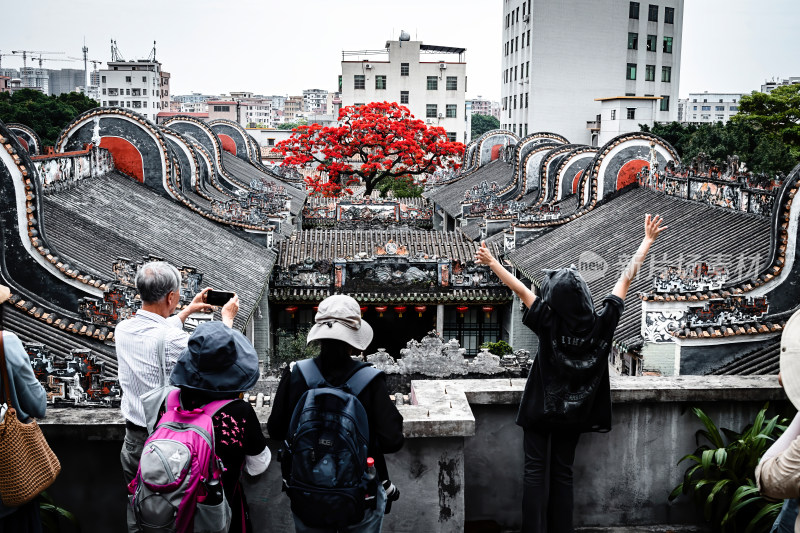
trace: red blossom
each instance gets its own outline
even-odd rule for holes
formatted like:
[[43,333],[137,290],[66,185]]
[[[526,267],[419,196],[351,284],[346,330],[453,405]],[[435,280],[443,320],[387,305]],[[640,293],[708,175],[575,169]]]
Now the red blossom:
[[326,127],[316,124],[294,128],[291,138],[278,143],[276,147],[284,157],[282,165],[313,168],[329,178],[307,178],[306,182],[313,191],[323,194],[338,194],[344,185],[344,192],[351,194],[349,186],[363,180],[368,195],[383,178],[431,173],[440,168],[460,168],[459,162],[464,153],[463,143],[448,141],[445,129],[438,127],[427,127],[423,121],[414,118],[407,108],[396,103],[381,102],[358,107],[349,106],[341,109],[338,126]]

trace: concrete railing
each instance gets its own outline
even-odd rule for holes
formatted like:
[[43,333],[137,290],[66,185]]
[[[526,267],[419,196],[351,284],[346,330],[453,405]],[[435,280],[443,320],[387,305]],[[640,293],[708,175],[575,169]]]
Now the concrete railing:
[[[689,407],[700,406],[718,425],[740,431],[769,400],[775,409],[791,415],[792,411],[774,377],[684,377],[668,378],[612,378],[612,399],[614,403],[614,429],[608,434],[582,435],[575,464],[575,525],[604,527],[661,524],[694,524],[699,520],[691,501],[667,502],[668,493],[681,481],[686,465],[676,465],[680,458],[696,448],[695,433],[701,426]],[[492,520],[507,528],[519,528],[523,471],[522,430],[513,422],[525,382],[518,379],[412,381],[412,405],[401,406],[407,443],[400,452],[387,456],[391,478],[403,494],[384,523],[385,532],[463,532],[465,521]],[[62,474],[50,491],[57,502],[77,515],[85,532],[117,531],[123,528],[125,494],[118,457],[125,428],[117,409],[52,409],[42,423],[46,436],[62,462]],[[275,461],[261,478],[244,482],[256,531],[294,532],[287,498],[280,491],[280,467]],[[257,411],[261,420],[266,423],[269,408]],[[271,440],[270,445],[275,457],[279,443]]]

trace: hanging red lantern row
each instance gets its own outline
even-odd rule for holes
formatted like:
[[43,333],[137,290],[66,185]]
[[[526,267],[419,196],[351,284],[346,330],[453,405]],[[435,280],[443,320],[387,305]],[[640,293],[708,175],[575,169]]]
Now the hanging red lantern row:
[[361,306],[360,309],[361,315],[363,318],[363,314],[367,311],[368,307],[366,306]]
[[462,318],[463,318],[465,312],[469,310],[468,306],[457,306],[456,309],[459,313]]
[[291,315],[291,319],[295,317],[295,313],[299,310],[298,306],[286,306],[285,311]]
[[426,311],[427,307],[423,305],[417,305],[419,306],[415,306],[414,309],[418,314],[419,317],[422,317],[422,314]]
[[395,306],[394,309],[398,314],[401,319],[403,315],[403,313],[407,310],[407,306]]
[[375,310],[378,312],[380,317],[383,317],[383,313],[387,311],[388,310],[388,306],[384,306],[386,305],[382,306],[376,306]]
[[481,307],[483,308],[482,309],[486,314],[486,318],[488,319],[490,318],[490,314],[492,313],[494,309],[493,306],[489,305],[485,305]]

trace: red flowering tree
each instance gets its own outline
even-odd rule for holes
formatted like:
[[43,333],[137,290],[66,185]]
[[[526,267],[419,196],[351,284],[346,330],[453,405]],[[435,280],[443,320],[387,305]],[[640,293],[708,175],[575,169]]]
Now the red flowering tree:
[[430,173],[441,168],[457,168],[465,147],[462,143],[449,141],[442,127],[427,127],[422,120],[415,119],[408,109],[395,103],[382,102],[357,107],[349,106],[341,109],[338,126],[324,127],[317,124],[295,128],[291,137],[278,143],[276,148],[284,157],[283,165],[312,168],[319,173],[305,180],[316,191],[328,195],[335,195],[342,191],[351,193],[349,187],[361,180],[365,183],[367,195],[385,178],[396,178]]

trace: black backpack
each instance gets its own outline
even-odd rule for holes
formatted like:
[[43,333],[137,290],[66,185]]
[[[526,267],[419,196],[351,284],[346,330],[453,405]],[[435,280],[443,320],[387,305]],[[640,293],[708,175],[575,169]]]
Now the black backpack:
[[365,498],[368,494],[375,495],[378,480],[368,478],[366,464],[368,455],[369,429],[366,411],[357,397],[380,371],[370,366],[360,367],[342,387],[332,387],[325,380],[312,358],[297,362],[297,367],[309,388],[301,397],[294,410],[290,423],[288,437],[279,453],[285,490],[290,498],[292,511],[306,526],[319,528],[342,527],[362,522],[367,506]]

